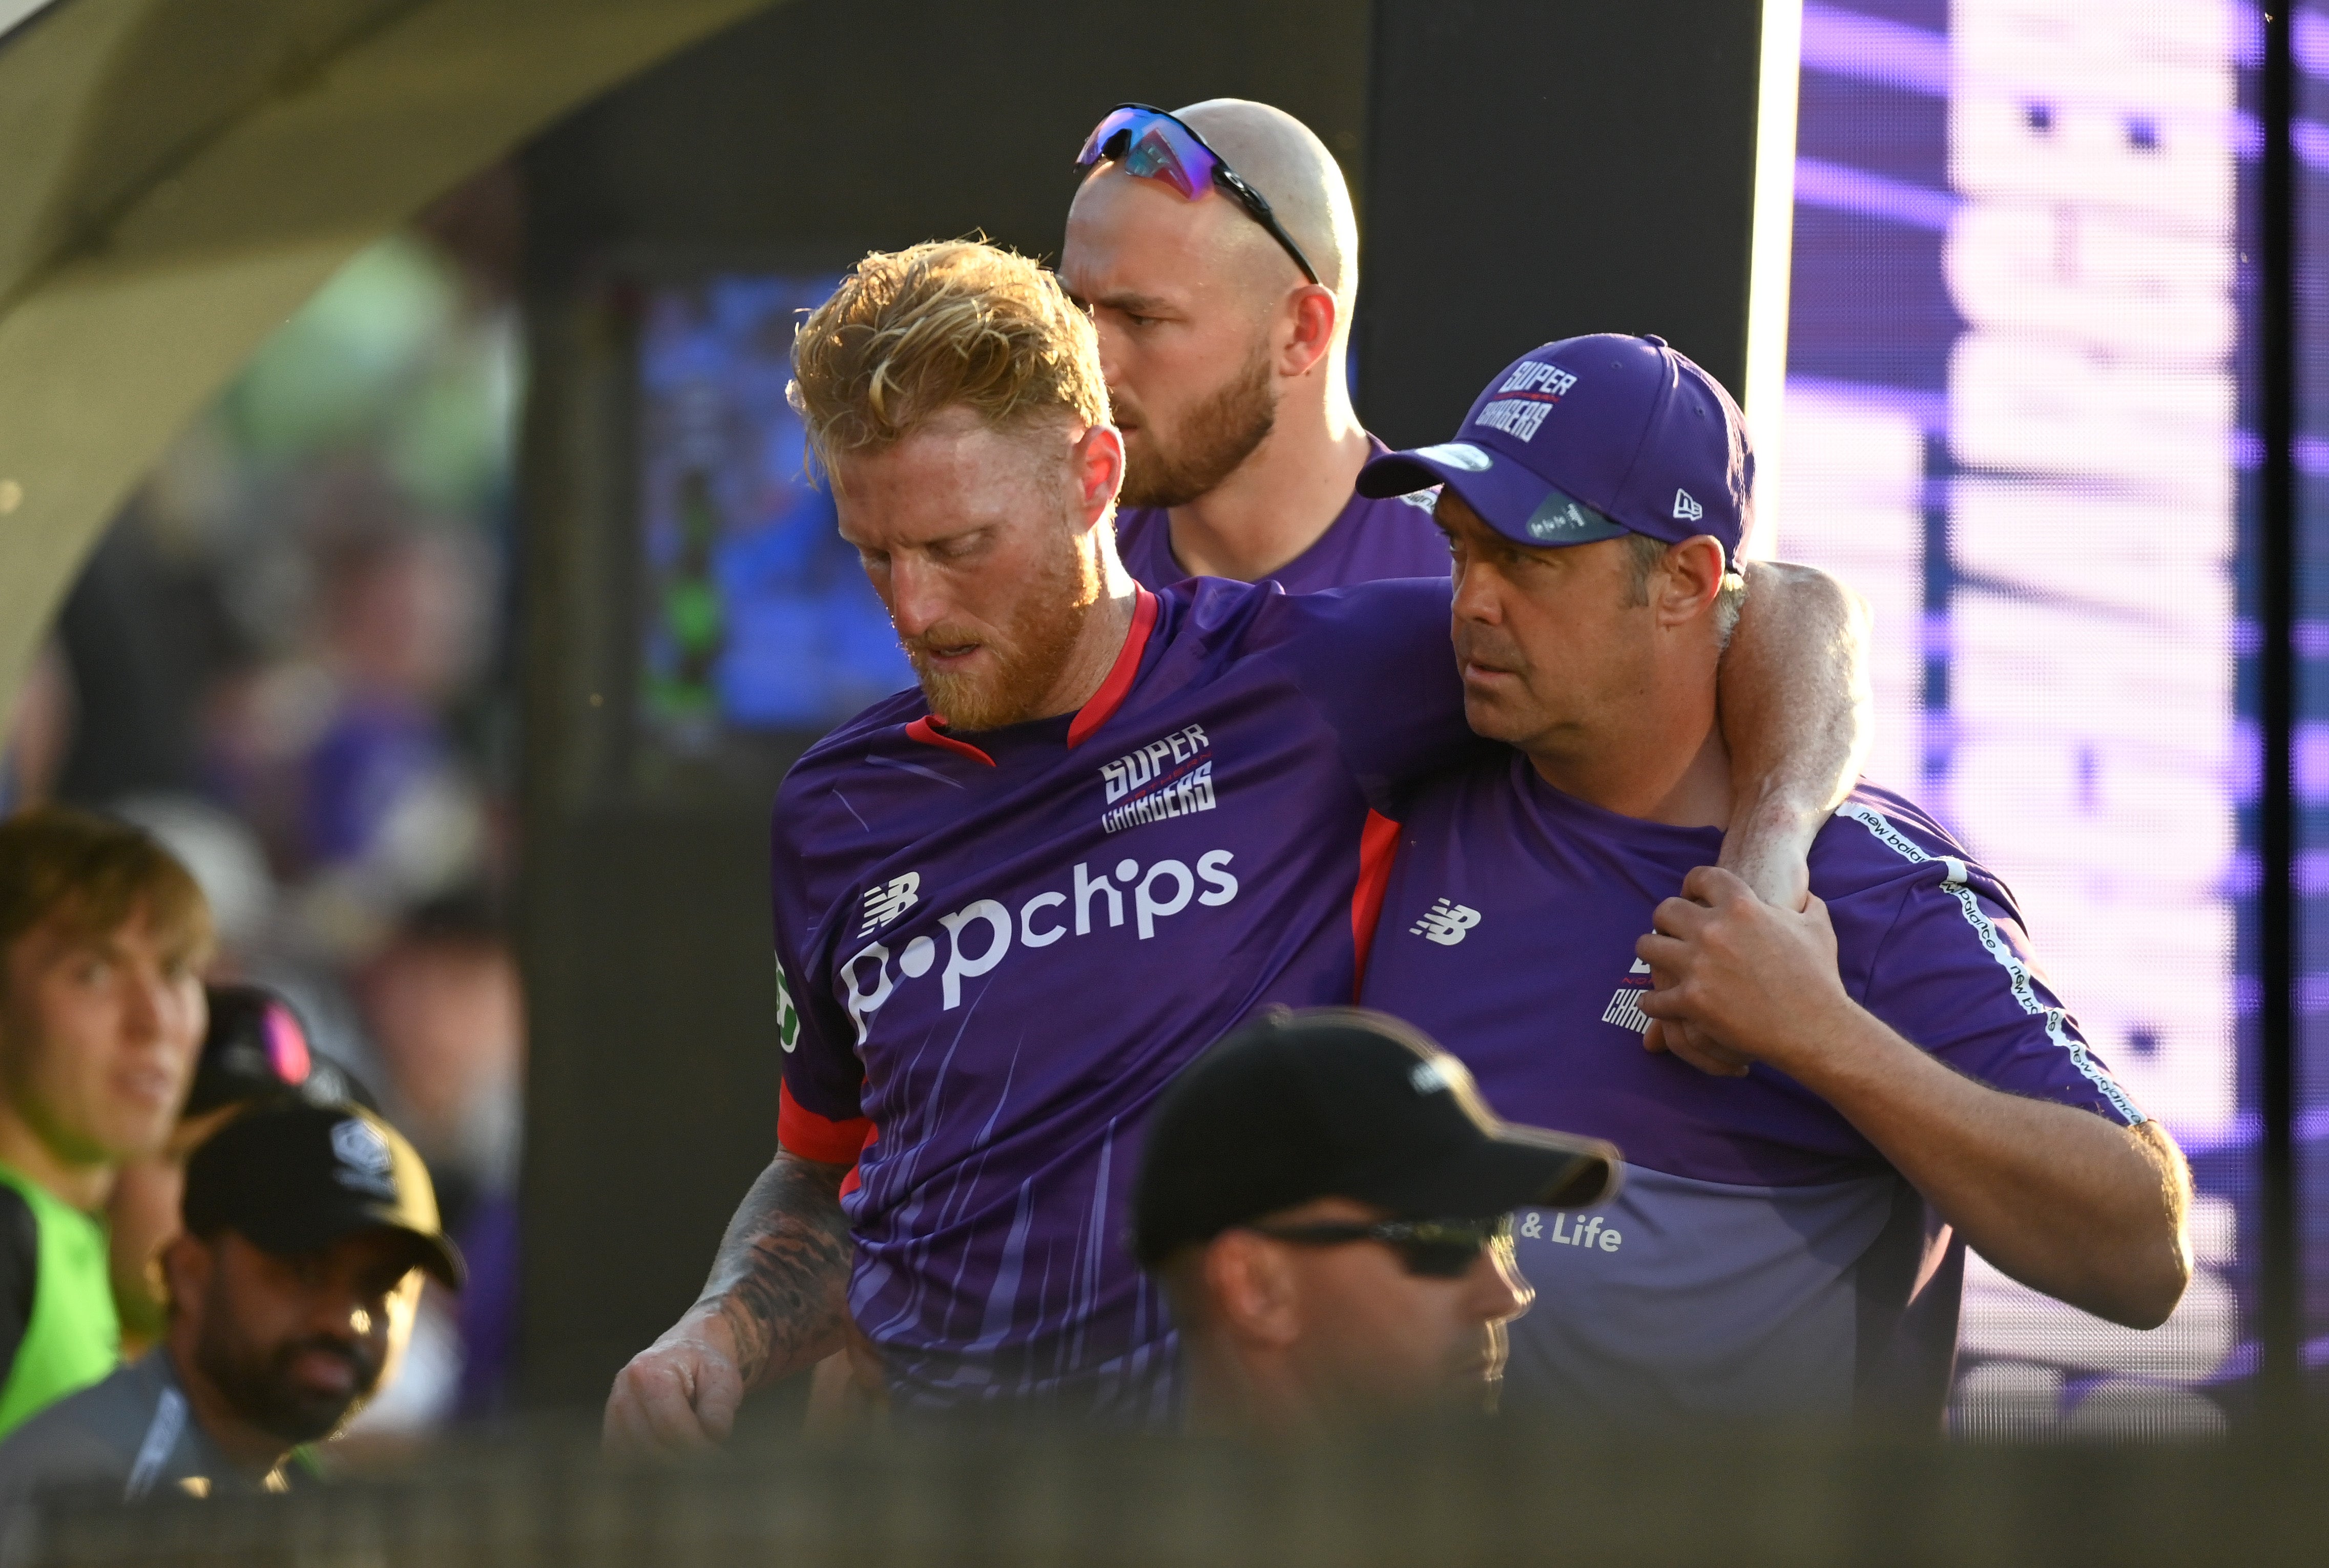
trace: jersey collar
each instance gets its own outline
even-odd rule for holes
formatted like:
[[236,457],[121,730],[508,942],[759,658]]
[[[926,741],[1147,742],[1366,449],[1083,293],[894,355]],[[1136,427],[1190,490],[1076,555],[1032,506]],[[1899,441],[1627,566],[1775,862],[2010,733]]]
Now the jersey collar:
[[1070,722],[1066,745],[1072,750],[1113,716],[1130,692],[1147,643],[1158,618],[1158,600],[1146,587],[1136,585],[1136,605],[1132,623],[1119,653],[1102,684]]
[[[1159,614],[1158,599],[1149,589],[1136,585],[1134,616],[1123,644],[1103,683],[1070,721],[1066,744],[1072,750],[1109,719],[1128,696]],[[981,747],[945,733],[944,720],[935,715],[925,715],[904,727],[910,739],[964,756],[990,767],[996,765],[992,756]]]

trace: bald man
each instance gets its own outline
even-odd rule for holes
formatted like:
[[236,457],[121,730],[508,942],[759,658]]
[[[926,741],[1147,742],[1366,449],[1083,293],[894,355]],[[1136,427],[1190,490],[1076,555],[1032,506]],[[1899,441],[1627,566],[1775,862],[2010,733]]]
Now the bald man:
[[[1090,171],[1071,204],[1059,272],[1070,295],[1093,313],[1115,419],[1125,437],[1127,468],[1117,525],[1120,559],[1136,578],[1155,589],[1195,575],[1274,581],[1296,594],[1380,578],[1446,575],[1448,554],[1426,506],[1354,496],[1358,470],[1384,446],[1361,427],[1347,391],[1347,350],[1357,283],[1357,227],[1345,180],[1325,144],[1295,117],[1268,105],[1223,98],[1146,119],[1117,111],[1097,130],[1081,160]],[[1192,180],[1176,124],[1267,202],[1267,220],[1207,169]]]

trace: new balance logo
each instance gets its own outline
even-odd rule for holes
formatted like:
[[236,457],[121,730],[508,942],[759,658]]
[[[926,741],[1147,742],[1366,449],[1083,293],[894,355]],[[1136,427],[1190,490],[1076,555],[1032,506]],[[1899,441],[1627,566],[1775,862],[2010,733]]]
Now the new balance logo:
[[1683,489],[1677,488],[1672,514],[1674,519],[1696,522],[1702,518],[1704,510],[1702,504]]
[[909,872],[868,890],[863,898],[864,920],[858,934],[862,936],[890,924],[919,902],[919,874]]
[[1450,901],[1443,897],[1410,928],[1410,934],[1420,935],[1438,944],[1451,946],[1460,944],[1470,930],[1479,925],[1482,918],[1480,911]]

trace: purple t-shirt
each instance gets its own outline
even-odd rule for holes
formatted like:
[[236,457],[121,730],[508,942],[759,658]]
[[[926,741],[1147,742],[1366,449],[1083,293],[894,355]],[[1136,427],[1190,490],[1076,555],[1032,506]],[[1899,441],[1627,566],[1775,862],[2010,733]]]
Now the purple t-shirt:
[[[1432,492],[1379,500],[1353,496],[1327,530],[1305,552],[1263,580],[1278,583],[1289,594],[1306,594],[1372,580],[1448,576],[1449,559],[1446,540],[1431,519]],[[1118,554],[1128,573],[1145,586],[1156,590],[1191,578],[1172,552],[1168,511],[1158,507],[1120,510],[1117,518]],[[1389,449],[1370,436],[1371,457]]]
[[822,741],[789,774],[776,802],[773,850],[774,922],[785,1014],[780,1142],[791,1151],[842,1164],[863,1152],[844,1205],[855,1241],[851,1312],[882,1356],[894,1403],[910,1410],[1047,1396],[1080,1413],[1151,1421],[1170,1413],[1173,1356],[1161,1300],[1128,1254],[1123,1222],[1146,1113],[1175,1071],[1262,1005],[1348,1002],[1373,910],[1357,904],[1363,853],[1387,853],[1389,823],[1372,812],[1405,782],[1475,752],[1447,643],[1447,587],[1413,580],[1292,597],[1273,587],[1202,578],[1142,597],[1134,629],[1108,681],[1081,713],[957,738],[933,727],[918,690],[885,699]]
[[[1518,1259],[1538,1298],[1513,1329],[1508,1398],[1630,1429],[1667,1429],[1725,1418],[1938,1423],[1954,1361],[1963,1246],[1844,1116],[1790,1077],[1759,1065],[1743,1080],[1706,1075],[1674,1056],[1644,1052],[1638,996],[1650,983],[1634,944],[1692,868],[1715,862],[1721,835],[1617,816],[1552,789],[1519,754],[1504,753],[1433,781],[1407,806],[1364,984],[1364,1001],[1413,1021],[1468,1063],[1489,1105],[1513,1121],[1610,1139],[1626,1153],[1625,1183],[1614,1198],[1586,1213],[1524,1212],[1518,1217]],[[2126,1125],[2145,1119],[2087,1044],[2033,962],[2011,893],[1929,818],[1902,797],[1863,784],[1819,833],[1809,859],[1812,889],[1828,904],[1848,992],[1892,1028],[1958,1072],[2007,1092],[2079,1107]]]

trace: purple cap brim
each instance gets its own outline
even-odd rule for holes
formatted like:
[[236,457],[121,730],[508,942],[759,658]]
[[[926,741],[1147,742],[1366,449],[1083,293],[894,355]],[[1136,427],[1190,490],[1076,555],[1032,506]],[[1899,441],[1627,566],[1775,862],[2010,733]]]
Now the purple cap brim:
[[1409,493],[1439,484],[1451,490],[1497,533],[1529,548],[1560,548],[1618,537],[1632,530],[1576,501],[1514,461],[1469,442],[1453,442],[1377,456],[1363,466],[1355,486],[1359,494],[1373,500]]

